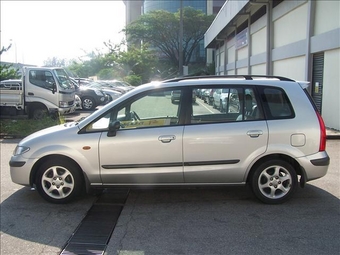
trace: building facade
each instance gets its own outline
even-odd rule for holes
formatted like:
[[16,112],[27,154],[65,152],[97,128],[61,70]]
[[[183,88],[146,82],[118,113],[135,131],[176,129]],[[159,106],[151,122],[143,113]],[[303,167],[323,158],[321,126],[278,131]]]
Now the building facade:
[[[217,14],[225,2],[225,0],[138,0],[134,1],[124,0],[126,7],[126,26],[132,22],[137,19],[140,15],[156,10],[164,10],[172,13],[177,12],[180,8],[182,3],[182,7],[191,7],[195,9],[200,10],[204,13],[208,15]],[[204,42],[202,41],[199,46],[198,51],[196,55],[200,58],[207,58],[208,62],[212,62],[212,56],[213,58],[212,49],[205,50],[204,46]],[[192,60],[195,61],[195,57],[193,55]]]
[[130,24],[131,22],[135,20],[141,15],[148,12],[156,10],[165,10],[171,12],[177,12],[180,8],[182,1],[182,6],[185,7],[190,6],[196,9],[200,10],[208,15],[217,14],[225,2],[227,0],[123,0],[126,7],[126,25]]
[[215,70],[217,75],[240,74],[256,74],[285,76],[297,80],[305,80],[310,82],[309,91],[323,117],[327,127],[340,130],[340,6],[340,2],[331,0],[241,0],[235,1],[227,0],[205,35],[204,43],[206,49],[214,49]]

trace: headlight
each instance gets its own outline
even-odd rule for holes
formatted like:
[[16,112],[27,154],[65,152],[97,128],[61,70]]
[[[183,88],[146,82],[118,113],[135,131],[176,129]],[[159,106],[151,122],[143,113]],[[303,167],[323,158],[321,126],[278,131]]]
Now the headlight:
[[59,107],[63,108],[68,107],[68,102],[63,101],[59,101]]
[[95,90],[95,93],[99,96],[104,96],[102,92],[99,90]]
[[14,156],[23,154],[29,151],[30,149],[29,147],[21,146],[17,146],[14,151],[13,154]]

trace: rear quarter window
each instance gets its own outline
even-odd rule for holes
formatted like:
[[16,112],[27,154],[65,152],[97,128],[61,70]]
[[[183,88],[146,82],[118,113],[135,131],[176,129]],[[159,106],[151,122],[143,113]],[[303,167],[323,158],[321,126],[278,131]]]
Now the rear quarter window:
[[287,119],[294,118],[295,114],[292,106],[286,93],[282,89],[278,88],[268,87],[264,87],[262,91],[261,95],[264,106],[267,119]]

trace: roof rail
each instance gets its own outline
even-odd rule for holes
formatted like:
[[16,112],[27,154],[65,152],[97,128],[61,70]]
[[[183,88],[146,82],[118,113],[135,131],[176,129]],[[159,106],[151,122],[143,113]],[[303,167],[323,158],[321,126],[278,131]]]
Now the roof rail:
[[281,81],[294,81],[294,80],[284,77],[280,76],[264,75],[206,75],[204,76],[187,76],[175,78],[163,81],[164,82],[176,82],[184,80],[200,79],[215,78],[243,78],[246,80],[252,80],[255,78],[268,78],[277,79]]

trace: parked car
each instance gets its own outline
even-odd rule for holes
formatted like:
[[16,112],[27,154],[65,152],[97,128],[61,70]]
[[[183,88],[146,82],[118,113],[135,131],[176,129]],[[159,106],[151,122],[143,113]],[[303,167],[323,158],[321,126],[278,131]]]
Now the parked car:
[[98,89],[91,88],[86,86],[79,86],[81,87],[76,87],[76,94],[81,100],[81,108],[84,110],[93,110],[98,106],[104,104],[105,104],[110,101],[110,97],[103,92],[102,90]]
[[229,93],[229,89],[216,89],[213,94],[213,100],[212,104],[214,108],[218,109],[222,112],[224,112],[226,108],[227,103],[229,98],[228,97]]
[[[171,102],[174,103],[175,103],[175,102],[180,100],[181,92],[180,90],[173,90],[175,91],[171,91]],[[194,91],[192,91],[192,102],[195,103],[196,101],[196,92]]]
[[103,91],[105,94],[109,96],[109,102],[114,100],[121,96],[125,91],[115,89],[108,86],[103,86],[103,85],[96,82],[90,84],[86,87]]
[[[242,185],[249,184],[256,197],[264,203],[273,204],[283,203],[292,197],[299,183],[303,187],[305,183],[324,176],[327,172],[330,160],[326,150],[326,129],[321,116],[307,91],[308,84],[281,77],[248,75],[244,76],[221,77],[217,76],[180,78],[157,83],[142,85],[130,91],[78,122],[68,123],[39,131],[23,139],[17,146],[9,163],[12,181],[18,184],[34,187],[45,200],[55,203],[65,203],[74,199],[86,187],[88,191],[95,188],[143,186],[183,186]],[[227,89],[233,92],[233,100],[229,100],[223,113],[203,104],[192,104],[192,94],[198,89]],[[181,95],[179,104],[172,104],[169,98],[171,91],[180,91]]]
[[127,92],[135,88],[135,87],[124,81],[116,80],[105,80],[102,82],[104,82],[110,85],[111,86],[118,87],[123,89]]
[[103,88],[112,90],[120,92],[122,94],[123,94],[133,89],[134,87],[124,82],[115,80],[98,80],[88,84],[87,86],[92,87],[103,89]]
[[211,90],[212,89],[200,89],[201,91],[201,98],[205,103],[209,103],[209,97]]
[[93,80],[85,78],[73,78],[78,84],[80,86],[86,85],[85,86],[91,83],[92,81],[93,83]]

